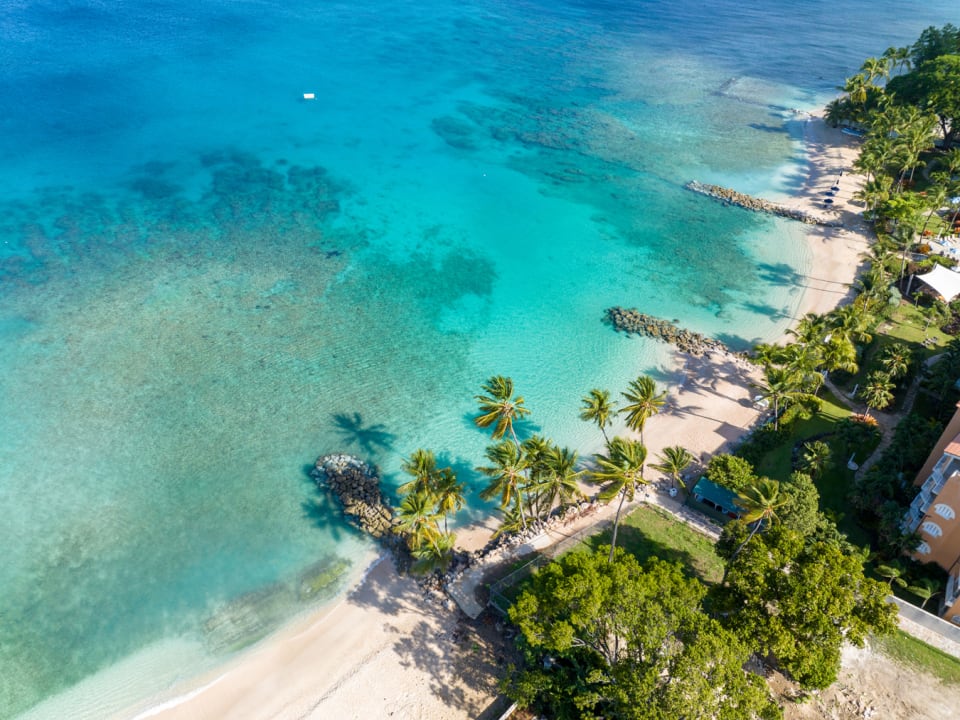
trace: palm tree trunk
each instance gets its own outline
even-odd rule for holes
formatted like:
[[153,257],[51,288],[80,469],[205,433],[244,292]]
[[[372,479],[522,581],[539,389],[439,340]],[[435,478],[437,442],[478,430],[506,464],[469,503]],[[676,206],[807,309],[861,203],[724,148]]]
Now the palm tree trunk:
[[612,534],[611,542],[611,546],[608,563],[612,563],[614,559],[614,553],[616,545],[617,535],[621,511],[625,500],[626,493],[621,490],[621,498],[615,517]]
[[738,547],[733,554],[730,559],[725,565],[723,576],[720,585],[722,586],[725,584],[730,567],[746,545],[758,531],[762,524],[763,519],[762,517],[758,519],[753,528],[747,537]]

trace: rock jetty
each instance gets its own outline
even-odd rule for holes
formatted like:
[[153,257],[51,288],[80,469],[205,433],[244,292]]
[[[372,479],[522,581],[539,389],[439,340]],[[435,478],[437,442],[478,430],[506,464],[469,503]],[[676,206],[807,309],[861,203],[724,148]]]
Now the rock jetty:
[[680,327],[669,321],[644,314],[632,308],[613,307],[606,310],[607,319],[616,331],[628,334],[637,334],[670,343],[681,352],[696,356],[701,356],[710,352],[718,352],[730,355],[734,354],[723,342]]
[[353,518],[361,529],[377,539],[389,536],[393,523],[393,512],[381,493],[378,473],[376,469],[360,459],[347,454],[332,454],[319,457],[310,473],[320,489],[326,486],[341,502],[344,514]]
[[792,208],[745,194],[720,186],[691,181],[687,183],[684,187],[689,190],[748,210],[770,214],[795,220],[808,224],[829,227],[843,227],[843,223],[836,220],[826,219],[799,209]]

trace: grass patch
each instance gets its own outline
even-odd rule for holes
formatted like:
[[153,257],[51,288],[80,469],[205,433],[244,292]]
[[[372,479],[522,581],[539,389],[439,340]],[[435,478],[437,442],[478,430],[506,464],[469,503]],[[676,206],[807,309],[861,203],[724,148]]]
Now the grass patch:
[[[798,443],[815,436],[834,431],[838,423],[851,415],[851,411],[825,388],[821,391],[822,407],[820,412],[808,419],[795,421],[788,439],[768,452],[756,467],[757,474],[781,481],[789,478],[792,471],[792,449]],[[871,534],[856,522],[848,500],[855,474],[847,468],[848,457],[840,457],[836,444],[829,436],[826,440],[834,453],[831,464],[815,483],[820,495],[820,508],[834,519],[840,531],[846,534],[853,544],[870,547]],[[861,463],[872,453],[879,441],[874,439],[869,445],[856,448],[855,460]]]
[[879,651],[890,658],[909,666],[926,672],[951,685],[960,685],[960,660],[909,635],[898,629],[892,635],[872,638],[872,645]]
[[792,471],[791,457],[792,449],[797,442],[821,434],[834,431],[837,423],[853,414],[829,390],[823,388],[820,395],[822,402],[821,410],[810,418],[798,420],[793,423],[790,435],[787,440],[767,453],[755,469],[759,475],[781,480],[787,479]]
[[[641,506],[622,519],[618,533],[617,545],[636,557],[641,563],[651,557],[657,557],[665,561],[678,562],[694,576],[707,583],[717,583],[723,576],[723,563],[716,553],[712,539],[703,535],[659,508]],[[594,550],[610,541],[611,531],[607,530],[585,540],[582,546]]]

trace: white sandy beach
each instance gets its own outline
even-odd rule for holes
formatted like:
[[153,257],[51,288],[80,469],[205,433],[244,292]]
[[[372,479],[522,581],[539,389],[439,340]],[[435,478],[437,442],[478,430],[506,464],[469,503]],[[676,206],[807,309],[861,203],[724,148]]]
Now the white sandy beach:
[[[450,602],[427,598],[410,579],[397,577],[389,560],[374,567],[363,583],[338,605],[285,628],[226,666],[183,687],[161,704],[127,711],[119,717],[171,719],[353,718],[434,719],[465,720],[478,717],[497,697],[492,671],[496,660],[481,648],[456,641],[457,613]],[[842,219],[844,229],[813,228],[809,233],[814,265],[804,279],[805,290],[797,315],[827,312],[845,299],[869,242],[856,207],[850,202],[859,180],[850,169],[857,152],[855,141],[812,116],[806,123],[806,140],[811,156],[809,181],[792,205]],[[684,361],[685,382],[671,392],[668,410],[649,422],[645,435],[652,457],[666,445],[682,444],[703,460],[741,436],[758,418],[749,383],[758,371],[733,358],[717,355]],[[459,534],[460,544],[471,550],[486,543],[490,528],[479,527]],[[842,170],[840,189],[828,210],[821,201]]]

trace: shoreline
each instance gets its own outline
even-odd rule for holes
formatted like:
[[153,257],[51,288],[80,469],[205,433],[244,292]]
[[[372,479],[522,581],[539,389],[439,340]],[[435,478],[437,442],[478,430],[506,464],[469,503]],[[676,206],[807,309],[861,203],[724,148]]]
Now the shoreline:
[[[473,677],[470,683],[462,678],[450,646],[458,614],[452,600],[424,592],[408,577],[400,577],[382,555],[364,573],[360,582],[337,603],[294,620],[247,651],[202,676],[179,684],[164,698],[152,698],[114,717],[170,720],[204,718],[437,718],[458,720],[478,717],[497,697],[491,669],[486,684]],[[825,313],[848,300],[871,238],[851,198],[863,180],[851,174],[857,148],[852,138],[826,126],[817,114],[806,115],[803,138],[809,173],[801,190],[782,204],[836,217],[844,227],[810,226],[805,234],[811,257],[810,269],[802,275],[802,293],[790,317],[790,327],[808,312]],[[699,357],[674,354],[683,382],[669,388],[668,407],[649,424],[646,434],[651,457],[679,441],[700,461],[738,441],[762,414],[753,404],[750,383],[759,378],[759,369],[730,356],[714,353]],[[485,544],[495,524],[493,518],[458,529],[458,546],[471,551]],[[840,176],[839,188],[828,211],[821,200]],[[610,513],[598,512],[587,524],[594,524]],[[785,332],[771,341],[782,342],[790,336]],[[582,448],[582,456],[595,448]]]

